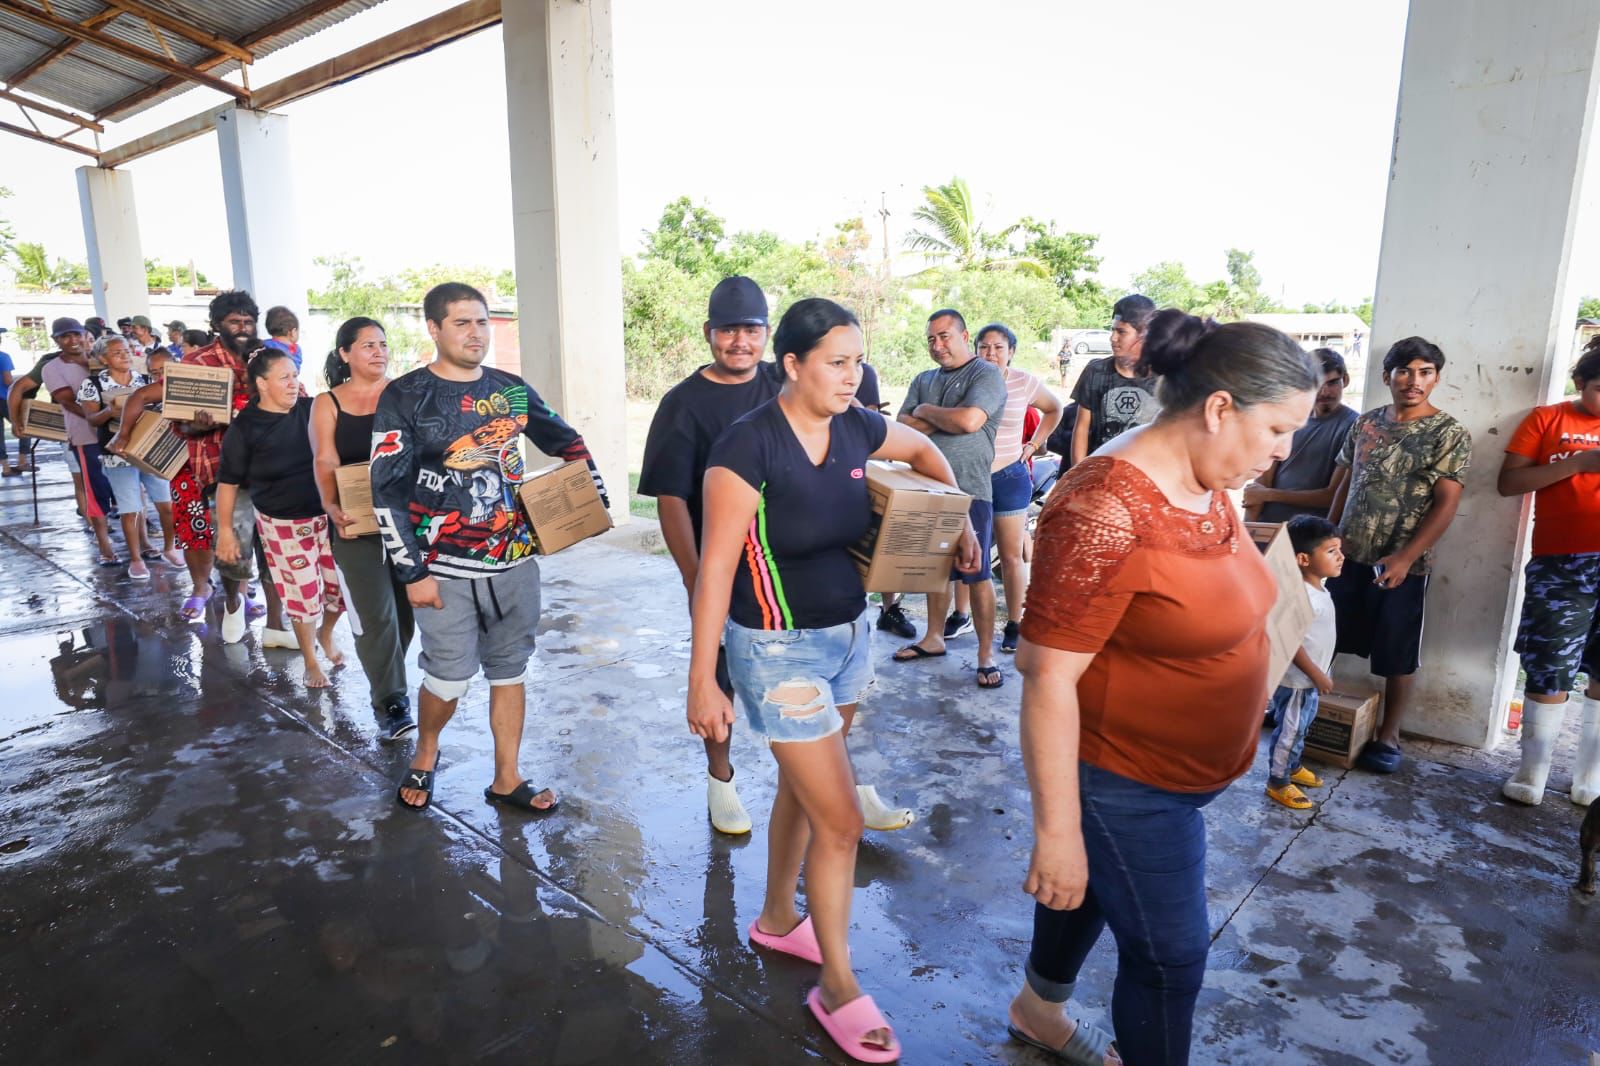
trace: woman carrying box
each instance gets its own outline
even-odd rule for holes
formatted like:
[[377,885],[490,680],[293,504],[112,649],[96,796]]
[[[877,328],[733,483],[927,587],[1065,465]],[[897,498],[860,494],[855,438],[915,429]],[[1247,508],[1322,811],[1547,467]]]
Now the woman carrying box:
[[380,721],[379,741],[393,742],[414,731],[404,659],[413,635],[413,613],[404,585],[398,581],[377,532],[349,537],[344,532],[357,521],[342,510],[336,472],[339,467],[369,462],[373,420],[379,398],[388,382],[389,353],[383,326],[372,318],[358,317],[345,321],[337,332],[335,349],[328,355],[324,371],[330,390],[316,397],[311,409],[310,436],[320,501],[332,525],[332,552],[350,609],[356,652],[371,689],[371,703]]
[[216,557],[222,562],[236,565],[250,548],[242,547],[231,522],[240,485],[247,485],[256,514],[256,525],[271,577],[304,659],[307,688],[321,688],[330,684],[315,655],[318,642],[334,667],[344,662],[331,632],[343,608],[329,540],[329,523],[316,488],[309,431],[311,399],[300,394],[298,374],[291,357],[280,349],[262,348],[253,355],[247,367],[253,399],[233,420],[223,437],[216,500],[217,524]]
[[[778,765],[778,787],[769,825],[768,879],[764,907],[748,933],[755,945],[821,965],[821,983],[808,995],[809,1010],[843,1050],[857,1060],[889,1063],[900,1056],[894,1033],[853,975],[847,942],[855,859],[863,818],[843,737],[873,676],[865,590],[848,549],[867,531],[871,515],[865,468],[868,458],[906,460],[919,472],[954,487],[955,477],[943,454],[923,435],[852,403],[862,377],[863,339],[856,316],[831,300],[801,299],[786,312],[772,339],[785,378],[781,393],[731,425],[711,448],[704,483],[703,551],[691,610],[694,637],[689,680],[688,719],[692,733],[715,742],[727,738],[733,707],[717,682],[718,645],[725,642],[730,679],[756,733],[766,740]],[[960,538],[959,567],[970,573],[979,566],[977,542],[969,523]],[[794,902],[803,863],[810,914],[802,920]]]

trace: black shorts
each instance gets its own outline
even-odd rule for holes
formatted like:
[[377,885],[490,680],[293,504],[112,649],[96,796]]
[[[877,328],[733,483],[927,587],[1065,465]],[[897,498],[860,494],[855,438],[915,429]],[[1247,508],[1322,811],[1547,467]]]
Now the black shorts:
[[1372,566],[1346,560],[1341,574],[1327,581],[1326,586],[1335,606],[1337,637],[1336,651],[1370,659],[1370,672],[1382,677],[1407,676],[1419,670],[1428,575],[1409,575],[1396,589],[1384,589],[1375,584],[1376,572]]

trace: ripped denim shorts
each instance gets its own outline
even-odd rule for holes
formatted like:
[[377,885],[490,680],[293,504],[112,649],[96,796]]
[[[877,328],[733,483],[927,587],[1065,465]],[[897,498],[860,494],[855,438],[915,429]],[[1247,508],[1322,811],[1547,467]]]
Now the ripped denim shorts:
[[769,743],[817,741],[839,731],[844,723],[837,707],[860,702],[874,681],[871,653],[872,625],[865,610],[853,622],[825,628],[793,630],[748,629],[729,620],[725,630],[725,645],[732,684],[753,730]]

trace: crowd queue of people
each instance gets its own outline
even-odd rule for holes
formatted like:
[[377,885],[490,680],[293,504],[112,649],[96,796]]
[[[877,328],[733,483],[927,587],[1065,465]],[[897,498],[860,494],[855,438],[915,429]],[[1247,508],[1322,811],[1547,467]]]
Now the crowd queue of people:
[[[752,945],[821,967],[808,1007],[834,1041],[859,1062],[895,1061],[900,1043],[853,970],[847,941],[856,851],[863,830],[902,830],[916,818],[855,778],[846,739],[873,681],[873,629],[903,639],[891,661],[921,670],[967,632],[977,640],[976,687],[1004,687],[1000,653],[1012,653],[1022,684],[1021,738],[1036,832],[1024,890],[1035,899],[1033,942],[1007,1019],[1012,1037],[1075,1064],[1185,1062],[1209,944],[1203,809],[1252,766],[1264,707],[1272,734],[1265,795],[1299,811],[1322,780],[1299,760],[1337,651],[1360,656],[1386,683],[1383,723],[1357,765],[1393,774],[1420,658],[1434,548],[1455,515],[1473,446],[1466,428],[1431,402],[1446,355],[1420,336],[1397,341],[1382,359],[1388,401],[1361,414],[1341,402],[1350,379],[1342,357],[1255,323],[1214,324],[1132,295],[1115,304],[1111,355],[1085,366],[1068,402],[1018,366],[1016,333],[997,322],[972,333],[957,309],[939,309],[927,320],[928,368],[889,417],[854,313],[827,298],[798,300],[771,331],[767,297],[752,279],[732,276],[712,290],[704,332],[711,359],[663,396],[649,431],[639,489],[658,500],[662,532],[687,594],[692,634],[686,718],[705,748],[709,821],[722,834],[751,832],[729,753],[737,707],[777,763],[764,904],[748,930]],[[20,378],[5,370],[10,421],[41,388],[67,413],[67,459],[103,566],[120,567],[108,520],[119,518],[130,580],[147,580],[153,563],[186,569],[193,584],[182,615],[202,620],[219,578],[222,641],[243,640],[250,617],[268,616],[262,644],[299,649],[312,689],[343,661],[333,629],[346,616],[386,743],[416,733],[415,752],[395,799],[410,811],[430,806],[444,728],[479,671],[488,681],[495,757],[485,799],[531,813],[556,807],[556,792],[520,771],[526,676],[541,606],[536,543],[517,499],[520,436],[548,455],[587,463],[602,499],[610,500],[582,437],[517,376],[483,364],[491,341],[486,300],[470,286],[450,282],[428,292],[422,309],[436,353],[431,363],[391,381],[384,325],[367,317],[343,322],[323,369],[327,390],[310,398],[293,313],[269,309],[265,341],[249,293],[218,294],[205,333],[169,322],[166,347],[138,317],[123,331],[57,319],[54,350]],[[1536,521],[1518,644],[1527,678],[1521,764],[1504,795],[1531,805],[1542,800],[1570,689],[1588,674],[1571,800],[1587,806],[1600,788],[1600,344],[1591,344],[1572,370],[1576,396],[1531,412],[1507,442],[1498,484],[1502,495],[1536,494]],[[885,595],[874,620],[851,553],[871,519],[865,464],[894,459],[971,497],[946,591],[929,594],[921,637],[897,596]],[[173,422],[188,459],[168,483],[121,458],[138,413],[161,405],[163,369],[172,359],[232,371],[232,420]],[[1283,678],[1269,677],[1266,620],[1278,590],[1243,521],[1285,522],[1315,620]],[[1079,968],[1107,926],[1119,953],[1109,1033],[1067,1012]],[[336,471],[367,462],[378,533],[352,537]],[[1026,521],[1046,464],[1063,470],[1029,534]],[[415,636],[422,676],[414,719],[404,657]],[[1007,616],[1001,628],[990,562],[997,546]],[[259,563],[267,604],[248,595]],[[157,512],[163,547],[152,543],[147,508]]]

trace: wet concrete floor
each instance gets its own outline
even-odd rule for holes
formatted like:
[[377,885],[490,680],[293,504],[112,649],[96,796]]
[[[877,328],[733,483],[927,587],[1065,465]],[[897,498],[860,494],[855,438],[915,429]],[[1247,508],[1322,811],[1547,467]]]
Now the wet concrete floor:
[[[0,1063],[774,1063],[843,1060],[801,1007],[815,970],[751,952],[742,933],[760,907],[773,765],[746,730],[735,734],[737,778],[758,827],[745,841],[717,837],[706,824],[702,757],[683,723],[686,611],[670,559],[595,541],[544,561],[545,616],[529,697],[524,769],[563,794],[559,813],[539,819],[499,812],[481,799],[491,775],[486,689],[477,682],[447,732],[434,810],[418,817],[395,806],[392,789],[411,752],[380,747],[359,668],[348,666],[321,695],[303,689],[298,653],[219,643],[215,630],[178,619],[187,578],[160,565],[148,584],[96,567],[58,460],[40,478],[42,525],[34,525],[26,480],[0,482],[0,863]],[[1487,756],[1418,745],[1406,770],[1390,779],[1332,770],[1315,818],[1265,804],[1262,763],[1208,809],[1213,957],[1196,1019],[1196,1063],[1584,1063],[1600,1045],[1600,907],[1573,896],[1580,810],[1566,801],[1563,771],[1541,809],[1514,808],[1497,797],[1509,751]],[[1006,1040],[1004,1016],[1030,937],[1030,902],[1019,892],[1030,843],[1028,800],[1017,743],[1018,679],[992,695],[973,688],[970,636],[938,663],[890,664],[891,640],[878,642],[879,682],[850,741],[860,778],[922,815],[908,831],[869,835],[859,858],[852,944],[862,980],[897,1027],[908,1063],[1046,1062]],[[1079,983],[1084,1012],[1105,1019],[1115,956],[1104,938]]]

